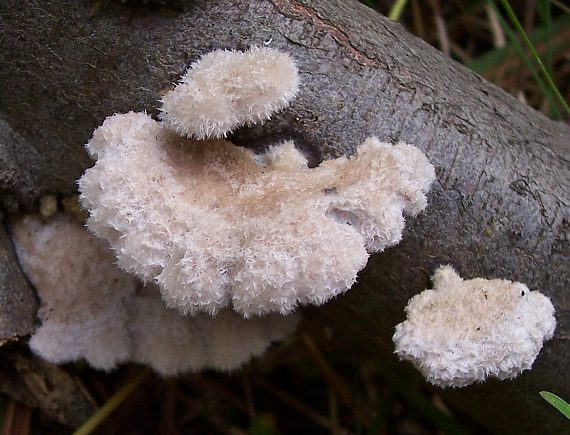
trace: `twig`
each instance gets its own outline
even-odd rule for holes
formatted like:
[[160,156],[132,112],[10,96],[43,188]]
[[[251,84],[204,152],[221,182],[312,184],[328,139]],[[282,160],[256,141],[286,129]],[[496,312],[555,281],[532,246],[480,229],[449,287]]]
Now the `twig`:
[[[304,415],[316,424],[325,428],[330,429],[333,427],[333,423],[327,418],[311,409],[289,394],[268,383],[261,379],[255,379],[253,383],[264,389],[289,406]],[[345,433],[347,431],[341,431]]]
[[550,2],[567,13],[570,14],[570,7],[566,5],[564,5],[561,1],[555,0],[550,0]]
[[30,431],[31,408],[30,407],[15,400],[11,399],[6,408],[3,417],[1,433],[3,435],[28,435]]
[[389,12],[388,17],[390,20],[395,21],[399,21],[400,18],[405,7],[407,3],[407,0],[396,0],[393,5]]
[[214,380],[199,376],[196,376],[193,380],[199,387],[203,392],[210,391],[213,389],[215,390],[231,402],[235,407],[249,416],[250,411],[247,406],[240,397],[227,389]]
[[246,406],[249,417],[253,420],[256,415],[256,410],[250,378],[247,374],[242,374],[242,383],[245,399]]
[[510,5],[508,0],[500,0],[514,26],[527,47],[529,49],[538,65],[541,72],[552,91],[566,112],[570,115],[570,108],[558,89],[551,76],[548,72],[536,50],[523,28]]
[[93,432],[99,424],[100,424],[131,394],[145,379],[149,375],[149,370],[145,368],[140,370],[127,384],[122,387],[101,407],[78,428],[72,435],[87,435]]
[[493,43],[496,48],[503,48],[506,44],[506,38],[503,30],[500,23],[495,9],[487,2],[485,5],[485,10],[489,21],[489,25],[493,36]]
[[340,400],[344,405],[352,409],[356,417],[366,426],[370,426],[370,419],[359,409],[355,405],[346,383],[332,370],[326,361],[321,355],[313,341],[308,335],[303,333],[301,336],[301,340],[313,361],[321,371]]
[[448,56],[450,55],[450,48],[449,39],[445,22],[442,16],[438,13],[434,14],[434,18],[437,30],[439,42],[440,42],[440,48],[442,52]]
[[166,434],[175,435],[179,434],[176,428],[176,410],[178,391],[176,382],[170,381],[166,381],[164,384],[164,389],[161,394],[162,398],[162,404],[161,409],[160,432]]
[[449,38],[445,21],[441,14],[441,10],[439,1],[435,0],[429,0],[430,7],[431,7],[434,13],[434,19],[437,31],[437,37],[439,41],[440,49],[442,52],[448,56],[450,55],[450,49]]
[[423,21],[422,13],[418,4],[418,0],[412,0],[412,10],[414,26],[414,31],[417,36],[422,39],[426,41],[425,28]]
[[335,393],[330,386],[328,390],[329,400],[329,413],[331,424],[330,431],[331,435],[339,435],[338,420],[338,407],[337,398]]

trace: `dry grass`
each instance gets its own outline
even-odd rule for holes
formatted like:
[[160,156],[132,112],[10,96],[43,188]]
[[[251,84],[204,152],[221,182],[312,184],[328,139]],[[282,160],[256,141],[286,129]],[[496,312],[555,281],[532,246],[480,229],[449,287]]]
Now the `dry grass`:
[[[554,119],[570,120],[570,113],[567,108],[570,97],[570,8],[563,2],[556,0],[531,0],[507,2],[503,0],[456,0],[452,1],[432,0],[408,0],[397,18],[410,31],[448,55],[472,69],[521,100]],[[537,59],[526,44],[522,33],[518,31],[505,8],[506,3],[510,5],[521,24],[522,29],[529,38],[552,80],[560,92],[560,99],[550,85],[547,77],[542,73]],[[399,1],[379,0],[369,0],[363,2],[388,16]]]

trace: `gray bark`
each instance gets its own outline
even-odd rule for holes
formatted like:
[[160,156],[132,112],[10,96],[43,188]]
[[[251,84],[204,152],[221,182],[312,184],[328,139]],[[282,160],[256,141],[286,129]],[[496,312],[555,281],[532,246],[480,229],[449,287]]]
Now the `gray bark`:
[[92,3],[54,0],[40,2],[8,0],[0,4],[0,109],[15,133],[0,149],[0,162],[15,171],[1,171],[0,188],[10,192],[25,208],[31,208],[40,193],[68,194],[75,190],[75,181],[90,163],[82,147],[95,127],[112,113],[145,110],[155,115],[158,98],[198,56],[217,48],[238,49],[265,44],[290,52],[298,62],[302,83],[301,93],[292,106],[261,127],[239,130],[232,140],[257,149],[284,138],[293,138],[314,162],[351,152],[366,136],[375,135],[386,141],[406,141],[422,148],[436,167],[438,179],[431,193],[428,211],[410,222],[402,244],[372,258],[353,289],[329,305],[307,310],[307,321],[315,331],[333,330],[332,340],[323,332],[322,346],[332,342],[359,357],[393,362],[391,336],[394,326],[403,319],[406,300],[429,285],[429,276],[439,264],[453,264],[463,277],[498,277],[521,281],[549,296],[557,308],[558,328],[554,339],[546,344],[532,370],[513,381],[487,383],[444,393],[453,405],[463,409],[492,430],[502,433],[560,433],[567,428],[565,420],[539,398],[538,391],[546,389],[570,399],[569,341],[570,315],[569,276],[569,127],[544,117],[355,0],[197,0],[160,8],[130,7],[111,2],[94,12]]
[[0,390],[17,400],[33,407],[40,408],[49,416],[68,426],[77,427],[87,419],[97,408],[94,400],[84,387],[78,377],[61,368],[33,356],[19,348],[2,349],[0,368]]
[[35,315],[37,307],[37,301],[34,292],[25,279],[21,272],[9,239],[1,224],[0,219],[0,346],[9,341],[24,337],[32,333],[35,329]]

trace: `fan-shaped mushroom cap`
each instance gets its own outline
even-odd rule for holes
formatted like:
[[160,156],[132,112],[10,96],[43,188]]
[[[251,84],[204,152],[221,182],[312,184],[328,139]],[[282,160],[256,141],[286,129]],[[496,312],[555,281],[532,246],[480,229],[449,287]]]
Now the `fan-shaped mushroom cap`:
[[193,64],[182,77],[180,83],[162,98],[161,118],[166,126],[181,135],[198,139],[225,137],[227,133],[244,124],[252,124],[269,119],[272,114],[288,105],[291,99],[297,94],[299,83],[297,67],[289,55],[274,49],[254,47],[244,52],[217,50],[207,54]]
[[165,308],[158,289],[153,286],[142,288],[136,279],[117,269],[113,262],[112,252],[85,230],[77,220],[59,213],[46,222],[35,216],[29,216],[13,223],[12,236],[23,271],[36,289],[42,304],[38,314],[41,324],[30,340],[30,348],[38,355],[56,364],[84,359],[95,368],[109,370],[122,362],[133,361],[149,365],[162,375],[171,375],[208,368],[223,370],[235,369],[255,356],[261,355],[272,342],[282,339],[294,330],[300,317],[274,315],[248,320],[229,310],[223,310],[215,319],[203,313],[196,317],[183,317],[175,310]]
[[487,280],[480,278],[465,281],[449,266],[438,268],[433,277],[434,288],[423,292],[411,298],[406,308],[407,320],[396,326],[396,331],[393,338],[396,346],[396,352],[400,358],[410,360],[424,375],[430,383],[441,386],[461,387],[491,377],[502,379],[511,378],[530,368],[541,350],[544,341],[552,338],[556,323],[553,306],[549,299],[538,291],[530,291],[525,284],[498,279]]
[[318,168],[308,169],[306,160],[291,142],[273,147],[262,156],[223,140],[196,141],[178,137],[143,112],[110,116],[95,132],[87,148],[98,161],[79,181],[82,205],[91,212],[86,226],[94,233],[107,241],[115,252],[120,265],[147,281],[156,281],[168,306],[178,308],[183,314],[204,311],[213,313],[229,305],[245,316],[274,312],[289,313],[299,304],[320,304],[351,287],[371,252],[378,252],[401,241],[404,224],[403,213],[414,214],[426,207],[425,193],[434,177],[433,167],[419,149],[407,144],[390,145],[371,138],[359,146],[355,155],[323,162]]

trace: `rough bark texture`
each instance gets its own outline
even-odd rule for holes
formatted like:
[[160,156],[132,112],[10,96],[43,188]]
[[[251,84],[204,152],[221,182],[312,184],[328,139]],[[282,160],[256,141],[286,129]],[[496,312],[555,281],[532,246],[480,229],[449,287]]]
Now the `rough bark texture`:
[[0,347],[8,341],[29,335],[35,330],[35,315],[37,307],[37,301],[34,292],[25,279],[21,272],[10,241],[0,223]]
[[77,427],[87,419],[96,409],[96,404],[79,379],[65,370],[30,355],[25,350],[16,347],[2,350],[0,364],[0,390],[21,402],[33,407],[40,408],[49,416],[68,426]]
[[257,149],[282,138],[291,138],[316,162],[352,151],[367,135],[378,135],[382,140],[411,142],[423,149],[437,168],[438,179],[432,191],[428,211],[409,223],[409,229],[401,245],[373,258],[350,293],[323,307],[306,311],[313,328],[333,330],[334,344],[364,357],[391,359],[393,326],[403,319],[403,309],[409,297],[429,286],[429,275],[442,263],[452,263],[463,277],[499,277],[522,281],[550,296],[557,309],[558,327],[555,338],[545,346],[533,370],[510,382],[492,382],[445,393],[453,405],[461,407],[489,428],[500,433],[560,433],[566,428],[564,419],[539,399],[538,391],[545,389],[570,398],[569,341],[570,320],[569,271],[569,127],[552,122],[356,1],[338,0],[197,0],[166,8],[132,8],[112,2],[95,11],[92,3],[58,0],[40,2],[8,0],[0,4],[0,107],[14,132],[0,149],[0,163],[17,171],[1,171],[0,188],[10,191],[24,207],[30,207],[41,192],[71,193],[76,179],[90,163],[82,147],[102,120],[115,112],[146,110],[155,115],[158,98],[199,55],[217,48],[241,49],[263,44],[289,51],[299,63],[303,90],[292,106],[262,127],[238,131],[233,140]]
[[[25,139],[11,128],[0,112],[0,204],[9,212],[14,212],[18,210],[20,201],[30,209],[33,205],[33,199],[38,196],[42,189],[43,180],[50,170],[49,165],[43,166],[43,156]],[[30,162],[35,170],[35,172],[30,171]]]

